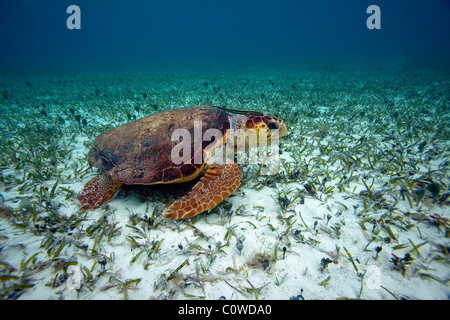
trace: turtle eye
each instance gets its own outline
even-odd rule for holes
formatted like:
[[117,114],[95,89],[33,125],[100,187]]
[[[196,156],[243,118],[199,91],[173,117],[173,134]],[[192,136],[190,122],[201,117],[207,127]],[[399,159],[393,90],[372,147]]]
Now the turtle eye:
[[270,130],[274,130],[279,128],[279,124],[277,122],[273,121],[271,123],[270,121],[267,125]]

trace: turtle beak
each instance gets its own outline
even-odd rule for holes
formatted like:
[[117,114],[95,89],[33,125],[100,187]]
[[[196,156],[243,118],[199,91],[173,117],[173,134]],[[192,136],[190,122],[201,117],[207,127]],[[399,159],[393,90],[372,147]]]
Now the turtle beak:
[[281,123],[280,127],[279,125],[279,137],[281,137],[287,134],[287,128],[285,124],[284,123]]

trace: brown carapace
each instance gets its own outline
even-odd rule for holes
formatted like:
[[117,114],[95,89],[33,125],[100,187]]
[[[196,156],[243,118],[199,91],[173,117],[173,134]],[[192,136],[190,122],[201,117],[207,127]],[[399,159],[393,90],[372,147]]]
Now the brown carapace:
[[[221,145],[226,141],[227,130],[233,127],[239,122],[247,129],[266,130],[270,136],[270,130],[278,129],[280,137],[288,132],[283,121],[275,117],[257,113],[234,116],[227,113],[228,109],[206,106],[190,107],[160,112],[110,130],[97,137],[89,154],[89,161],[91,165],[100,169],[101,174],[87,182],[78,198],[81,211],[99,207],[108,201],[123,184],[140,184],[145,185],[179,183],[187,182],[203,175],[189,193],[173,203],[163,216],[168,219],[177,219],[188,218],[213,208],[238,189],[241,177],[241,171],[238,164],[234,163],[216,164],[207,164],[207,160],[215,148]],[[172,134],[178,128],[186,129],[191,135],[190,149],[192,157],[190,162],[186,163],[175,164],[170,157],[173,145]],[[194,120],[202,120],[202,134],[209,129],[215,129],[222,134],[223,139],[215,142],[212,148],[210,142],[204,142],[199,146],[194,143]],[[201,163],[194,163],[194,157],[200,153],[203,155]]]

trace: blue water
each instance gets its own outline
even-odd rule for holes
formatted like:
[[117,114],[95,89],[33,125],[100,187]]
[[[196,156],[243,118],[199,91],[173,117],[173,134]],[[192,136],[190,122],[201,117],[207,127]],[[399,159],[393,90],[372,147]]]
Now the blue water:
[[[320,64],[353,63],[374,64],[378,63],[441,62],[448,61],[450,56],[450,1],[442,0],[427,1],[423,0],[308,0],[235,0],[221,1],[199,0],[136,0],[130,1],[114,0],[110,1],[88,0],[43,0],[37,1],[15,0],[1,0],[0,5],[0,67],[4,70],[70,70],[82,68],[115,68],[160,65],[179,66],[205,64],[213,66],[231,64]],[[78,5],[81,10],[81,30],[70,30],[66,27],[67,7],[73,4]],[[374,4],[381,8],[381,30],[370,30],[366,27],[367,7]]]
[[[450,295],[449,279],[450,159],[450,1],[438,0],[113,0],[0,0],[0,276],[0,299],[196,299],[250,299],[273,300],[294,298],[319,299],[355,298],[370,299],[448,299]],[[282,118],[289,131],[280,141],[280,169],[265,177],[261,166],[242,164],[242,182],[239,190],[212,210],[175,224],[162,218],[170,204],[191,191],[192,185],[127,186],[101,208],[81,213],[78,196],[87,182],[101,172],[88,163],[88,154],[96,137],[107,130],[160,111],[196,105],[222,106],[231,109],[262,112]],[[381,29],[369,30],[366,25],[368,6],[377,4],[381,10]],[[68,6],[77,5],[81,10],[81,30],[67,29]],[[69,277],[71,268],[76,266],[82,277],[80,290],[73,290],[76,271]],[[380,271],[383,291],[371,287],[374,271]],[[110,163],[128,172],[131,168],[112,157]],[[121,145],[138,145],[125,136],[116,136]],[[192,128],[189,118],[175,118],[181,127]],[[167,128],[160,127],[162,135],[174,125],[168,116]],[[164,169],[159,158],[150,170]],[[167,150],[159,138],[151,142]],[[132,169],[142,169],[139,160]],[[150,137],[161,136],[151,130]],[[145,159],[138,151],[136,159]]]

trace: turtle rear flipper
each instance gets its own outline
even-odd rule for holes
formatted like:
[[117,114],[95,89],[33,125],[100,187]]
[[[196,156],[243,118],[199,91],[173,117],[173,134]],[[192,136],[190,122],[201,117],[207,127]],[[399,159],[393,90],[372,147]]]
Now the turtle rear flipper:
[[189,193],[172,204],[167,211],[164,216],[167,219],[179,219],[192,217],[205,211],[213,208],[226,198],[237,190],[240,184],[241,171],[237,163],[220,165],[214,164],[209,167],[205,174]]
[[108,201],[117,191],[123,184],[119,182],[115,182],[105,175],[101,173],[100,175],[92,179],[86,183],[83,189],[78,198],[81,205],[80,207],[81,211],[83,211],[99,207]]

